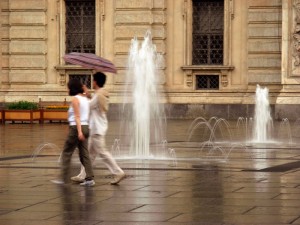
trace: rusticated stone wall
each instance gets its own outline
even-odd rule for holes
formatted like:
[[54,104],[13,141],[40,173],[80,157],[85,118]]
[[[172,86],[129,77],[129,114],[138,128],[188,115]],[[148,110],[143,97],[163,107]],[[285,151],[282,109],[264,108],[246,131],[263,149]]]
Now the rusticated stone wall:
[[[254,96],[256,84],[267,86],[270,90],[270,103],[275,104],[300,104],[300,98],[300,67],[295,65],[296,57],[300,55],[298,50],[293,47],[298,33],[299,0],[224,0],[225,6],[225,28],[224,32],[225,40],[225,65],[219,69],[203,68],[194,69],[191,64],[192,10],[192,0],[95,0],[97,9],[96,22],[96,53],[113,61],[118,68],[118,75],[108,74],[107,88],[111,93],[111,102],[116,105],[121,103],[121,96],[124,85],[127,60],[131,39],[136,37],[142,41],[147,30],[151,30],[154,44],[165,60],[158,74],[165,93],[162,102],[168,103],[172,112],[183,112],[181,108],[191,108],[194,114],[194,105],[231,105],[250,105],[254,103]],[[44,102],[64,101],[67,94],[66,89],[67,75],[62,57],[65,52],[65,45],[64,32],[65,27],[64,10],[64,0],[0,0],[1,21],[0,90],[0,102],[14,101],[22,99],[36,101],[40,99]],[[195,75],[206,74],[220,74],[220,90],[196,90]],[[79,73],[83,72],[76,69],[70,72]]]
[[[8,0],[3,0],[5,1],[0,1],[1,17],[0,16],[1,26],[0,34],[1,40],[1,53],[0,57],[1,69],[1,76],[0,74],[1,80],[0,78],[1,84],[1,89],[5,87],[4,84],[6,83],[7,85],[9,78],[8,80],[9,74],[8,76],[9,70],[9,43],[9,19]],[[0,97],[1,101],[4,101],[4,96],[3,93]]]
[[[124,84],[125,80],[125,70],[127,66],[127,61],[131,39],[135,37],[142,41],[144,36],[148,30],[152,32],[153,42],[157,48],[158,52],[164,55],[166,52],[166,20],[166,0],[114,0],[115,7],[114,12],[114,36],[115,40],[114,45],[114,53],[115,57],[114,61],[119,70],[118,75],[114,77],[114,84]],[[160,72],[161,80],[164,81],[164,73],[163,68]]]
[[281,84],[281,50],[282,16],[282,0],[249,0],[248,3],[248,82],[254,84],[260,83],[267,84]]
[[[2,87],[2,62],[1,64],[2,60],[2,33],[0,30],[0,90]],[[2,20],[1,15],[2,15],[1,11],[2,13],[2,5],[0,2],[0,20]],[[3,97],[4,96],[0,97],[0,102],[4,100]]]
[[47,51],[46,18],[46,13],[47,9],[46,0],[10,0],[6,6],[9,13],[6,18],[7,20],[7,37],[8,41],[5,53],[9,56],[9,61],[8,59],[3,67],[8,69],[8,78],[7,83],[11,84],[15,83],[44,84],[46,76],[45,71],[47,67]]

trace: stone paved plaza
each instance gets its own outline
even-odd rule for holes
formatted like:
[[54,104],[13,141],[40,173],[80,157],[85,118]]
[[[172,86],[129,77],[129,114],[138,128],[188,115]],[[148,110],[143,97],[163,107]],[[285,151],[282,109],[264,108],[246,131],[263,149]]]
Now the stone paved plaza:
[[[177,160],[171,159],[161,159],[145,160],[125,158],[118,158],[117,160],[128,176],[117,187],[109,184],[111,177],[101,160],[97,160],[95,171],[96,187],[81,187],[75,184],[63,186],[53,184],[49,181],[60,175],[58,160],[68,128],[67,124],[8,124],[0,126],[0,197],[0,225],[71,225],[75,224],[90,225],[150,225],[155,224],[159,225],[230,224],[270,224],[274,225],[293,224],[300,224],[300,151],[298,144],[297,130],[293,129],[293,143],[274,145],[265,145],[235,144],[212,146],[217,152],[207,156],[198,141],[187,142],[187,131],[191,121],[187,120],[169,120],[167,132],[168,147],[176,152]],[[109,149],[117,135],[119,126],[118,121],[111,121],[109,132],[107,136],[107,144]],[[74,174],[78,171],[80,165],[76,153],[73,158]]]

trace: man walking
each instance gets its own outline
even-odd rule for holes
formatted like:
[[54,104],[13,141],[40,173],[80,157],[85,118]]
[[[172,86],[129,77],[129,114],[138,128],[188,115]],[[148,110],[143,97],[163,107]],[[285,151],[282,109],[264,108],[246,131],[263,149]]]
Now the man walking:
[[[90,102],[90,114],[89,123],[90,135],[88,147],[90,154],[90,160],[94,163],[98,154],[102,158],[105,164],[113,175],[114,175],[114,179],[110,183],[114,185],[118,183],[125,178],[125,174],[123,170],[119,167],[115,160],[112,156],[107,150],[105,142],[105,137],[108,127],[108,123],[106,114],[108,110],[109,102],[109,93],[103,87],[106,81],[106,75],[100,72],[96,72],[93,76],[93,86],[95,93]],[[71,177],[71,180],[77,182],[81,182],[85,179],[86,175],[85,169],[81,164],[81,171],[77,176]],[[89,97],[88,89],[85,86],[85,94]]]

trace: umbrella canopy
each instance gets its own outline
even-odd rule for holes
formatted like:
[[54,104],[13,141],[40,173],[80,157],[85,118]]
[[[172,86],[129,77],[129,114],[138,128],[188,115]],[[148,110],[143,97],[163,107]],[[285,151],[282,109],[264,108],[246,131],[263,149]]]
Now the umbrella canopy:
[[115,66],[112,62],[108,60],[91,53],[83,53],[74,52],[67,54],[63,57],[65,61],[74,65],[79,65],[85,68],[89,69],[93,69],[97,71],[104,72],[117,73],[117,70]]

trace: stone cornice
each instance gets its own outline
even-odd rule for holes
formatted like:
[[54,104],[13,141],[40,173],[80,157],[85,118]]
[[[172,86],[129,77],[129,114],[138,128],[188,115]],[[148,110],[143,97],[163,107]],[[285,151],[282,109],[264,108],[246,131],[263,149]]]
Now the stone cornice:
[[84,68],[80,66],[74,65],[58,65],[54,67],[56,68],[55,69],[59,71],[64,70],[78,70],[91,71],[91,69]]
[[193,70],[204,71],[218,71],[225,70],[229,71],[234,70],[234,66],[215,65],[185,65],[181,67],[183,71],[184,70],[191,70],[195,71]]

